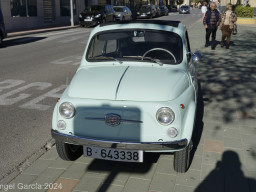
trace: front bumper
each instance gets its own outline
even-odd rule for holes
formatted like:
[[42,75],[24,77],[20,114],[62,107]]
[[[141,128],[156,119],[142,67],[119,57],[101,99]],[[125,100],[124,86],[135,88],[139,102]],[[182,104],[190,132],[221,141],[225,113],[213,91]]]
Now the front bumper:
[[98,19],[94,19],[90,21],[84,21],[84,19],[79,19],[79,24],[82,25],[89,26],[93,26],[97,25],[101,23],[101,20],[97,18]]
[[95,139],[81,137],[68,135],[57,132],[59,131],[51,130],[52,136],[56,141],[58,141],[71,144],[80,145],[95,146],[93,147],[112,148],[121,149],[134,150],[153,151],[174,150],[178,150],[182,149],[186,147],[188,143],[188,140],[186,139],[170,142],[125,142],[111,141]]

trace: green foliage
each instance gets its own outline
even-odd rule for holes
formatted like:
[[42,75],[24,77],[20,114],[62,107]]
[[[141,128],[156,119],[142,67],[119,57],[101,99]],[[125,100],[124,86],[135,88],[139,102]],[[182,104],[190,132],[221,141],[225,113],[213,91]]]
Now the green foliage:
[[253,16],[253,8],[251,7],[244,7],[241,5],[240,5],[236,7],[235,11],[237,16],[239,17],[252,18]]
[[184,3],[184,0],[176,0],[177,5],[180,5]]

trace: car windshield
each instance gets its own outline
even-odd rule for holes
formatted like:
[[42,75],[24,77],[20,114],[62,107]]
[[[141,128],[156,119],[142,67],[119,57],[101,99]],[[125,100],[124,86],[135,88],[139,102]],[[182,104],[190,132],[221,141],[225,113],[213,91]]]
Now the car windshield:
[[142,6],[140,9],[140,11],[146,11],[150,10],[150,7],[146,6]]
[[85,8],[85,12],[89,12],[98,11],[102,10],[103,7],[102,6],[94,5],[96,6],[87,7]]
[[114,10],[117,12],[123,12],[123,8],[121,7],[114,7]]
[[187,9],[188,9],[188,6],[183,6],[180,8]]
[[182,60],[182,41],[179,35],[176,34],[176,33],[164,31],[143,29],[135,29],[129,30],[119,30],[102,32],[94,36],[90,42],[88,50],[86,56],[88,61],[93,62],[101,62],[110,60],[117,61],[120,63],[124,61],[142,61],[153,62],[161,64],[179,64]]

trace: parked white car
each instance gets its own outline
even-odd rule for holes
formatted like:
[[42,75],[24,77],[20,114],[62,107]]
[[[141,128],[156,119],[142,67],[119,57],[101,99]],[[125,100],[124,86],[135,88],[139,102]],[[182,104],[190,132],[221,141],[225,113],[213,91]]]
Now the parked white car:
[[89,157],[116,161],[143,162],[144,152],[165,153],[174,153],[174,169],[178,172],[186,172],[189,166],[189,156],[192,145],[192,135],[195,123],[198,89],[195,62],[201,58],[200,54],[191,54],[187,30],[179,21],[138,20],[130,22],[101,24],[92,30],[82,60],[81,64],[71,82],[56,105],[53,113],[52,124],[52,135],[56,140],[56,146],[59,156],[65,160],[74,160],[83,154]]

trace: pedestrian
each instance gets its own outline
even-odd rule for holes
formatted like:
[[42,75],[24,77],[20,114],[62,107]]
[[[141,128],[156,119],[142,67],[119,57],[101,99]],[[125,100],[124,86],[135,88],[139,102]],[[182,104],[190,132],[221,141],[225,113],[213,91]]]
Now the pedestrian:
[[220,25],[220,29],[222,32],[221,48],[222,47],[224,47],[224,42],[226,38],[226,49],[229,49],[231,36],[232,32],[234,29],[235,22],[237,21],[237,17],[235,13],[235,12],[232,11],[233,7],[232,4],[228,3],[226,7],[226,11],[222,14],[222,17]]
[[202,17],[203,19],[205,16],[206,11],[207,13],[207,3],[205,2],[203,2],[203,6],[201,7]]
[[215,48],[216,32],[221,20],[221,16],[219,12],[216,8],[216,4],[213,2],[210,3],[210,8],[205,14],[205,16],[203,20],[203,23],[206,30],[206,40],[205,47],[208,47],[210,45],[209,42],[210,36],[212,36],[212,38],[211,49],[214,50]]

